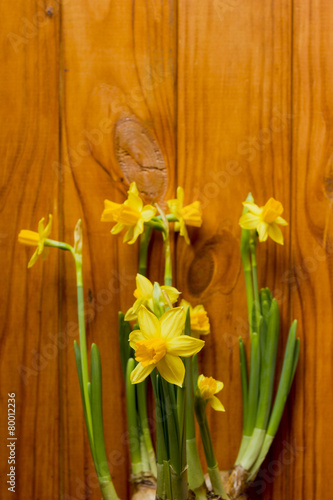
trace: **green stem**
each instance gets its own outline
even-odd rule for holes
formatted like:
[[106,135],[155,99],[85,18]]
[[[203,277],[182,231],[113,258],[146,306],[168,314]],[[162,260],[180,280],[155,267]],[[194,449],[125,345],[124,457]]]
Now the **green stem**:
[[129,439],[129,444],[132,472],[134,476],[141,475],[142,470],[141,461],[140,443],[139,439],[137,421],[136,398],[136,386],[131,383],[130,377],[133,370],[135,366],[135,360],[132,358],[130,358],[127,363],[126,380],[126,393],[127,415]]
[[170,459],[170,465],[177,475],[182,472],[181,463],[181,453],[179,437],[179,430],[177,418],[177,409],[175,403],[174,391],[174,387],[163,379],[161,381],[162,383],[166,416],[167,422],[167,430],[169,447]]
[[241,337],[239,340],[240,359],[241,381],[242,390],[243,410],[243,434],[247,425],[248,409],[248,384],[247,367],[246,354],[244,344]]
[[139,261],[139,274],[146,276],[147,272],[147,267],[148,249],[152,231],[152,227],[147,226],[144,231],[141,235],[140,240]]
[[164,284],[167,286],[172,286],[172,263],[171,252],[170,243],[169,232],[165,233],[163,233],[164,237],[165,262]]
[[216,467],[217,463],[214,452],[207,420],[206,413],[206,401],[199,397],[195,397],[195,410],[197,419],[199,426],[202,441],[204,449],[207,465],[210,469]]
[[219,472],[218,464],[215,455],[212,442],[206,414],[206,406],[207,402],[199,396],[195,396],[195,403],[194,401],[196,415],[199,426],[200,432],[208,469],[208,471],[211,481],[214,493],[221,496],[223,498],[227,498],[222,482]]
[[187,472],[186,468],[179,473],[175,472],[171,466],[170,469],[171,473],[170,475],[171,479],[172,497],[171,495],[172,500],[188,500],[188,491],[187,476]]
[[102,478],[98,478],[100,487],[103,497],[104,500],[119,500],[119,498],[116,492],[113,484],[112,481],[101,477]]
[[251,359],[250,372],[249,391],[248,414],[246,421],[246,427],[243,433],[247,436],[251,436],[255,425],[257,415],[258,403],[259,390],[260,372],[260,353],[259,336],[255,331],[252,336],[251,345]]
[[148,423],[147,406],[146,381],[145,381],[137,385],[137,394],[138,408],[140,421],[140,425],[142,430],[144,442],[147,451],[150,469],[153,476],[157,477],[156,459],[151,437],[150,431]]
[[73,248],[72,246],[68,244],[63,242],[59,242],[54,240],[48,239],[47,238],[44,242],[44,245],[47,247],[52,247],[60,249],[65,251],[69,251],[73,253]]
[[[267,434],[271,436],[275,436],[281,419],[284,408],[291,385],[292,379],[294,375],[298,358],[299,349],[298,344],[296,341],[297,321],[295,320],[290,327],[281,374],[279,384],[267,430]],[[295,361],[295,354],[296,356],[296,364]]]
[[77,292],[78,319],[79,325],[80,352],[81,356],[82,378],[83,391],[87,415],[87,430],[89,435],[93,436],[91,407],[88,389],[89,375],[87,351],[86,336],[84,312],[84,299],[83,286],[82,263],[82,255],[78,255],[74,253],[73,248],[71,251],[75,260],[76,270]]

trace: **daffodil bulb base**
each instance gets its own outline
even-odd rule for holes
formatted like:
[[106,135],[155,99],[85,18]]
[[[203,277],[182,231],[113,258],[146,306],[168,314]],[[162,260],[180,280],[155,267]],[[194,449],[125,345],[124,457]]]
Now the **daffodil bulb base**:
[[226,486],[226,492],[230,499],[233,500],[240,497],[241,493],[242,495],[248,486],[247,481],[249,477],[249,472],[240,465],[236,465],[232,470],[229,476]]

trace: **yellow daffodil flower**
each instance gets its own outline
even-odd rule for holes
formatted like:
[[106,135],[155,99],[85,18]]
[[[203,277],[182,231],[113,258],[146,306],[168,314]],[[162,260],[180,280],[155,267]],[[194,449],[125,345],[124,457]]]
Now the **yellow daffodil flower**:
[[225,411],[224,407],[220,401],[215,395],[222,390],[224,385],[222,382],[218,381],[211,377],[205,377],[204,375],[200,375],[198,378],[197,384],[201,397],[209,402],[213,409],[217,411]]
[[18,241],[23,244],[31,246],[38,246],[31,258],[28,264],[28,268],[31,268],[35,263],[41,254],[44,260],[47,256],[49,248],[45,248],[45,241],[51,233],[52,225],[52,215],[49,215],[49,219],[48,223],[44,229],[44,218],[41,219],[38,224],[38,233],[30,230],[21,230],[18,236]]
[[190,310],[191,332],[193,336],[198,338],[201,335],[208,335],[210,332],[210,325],[208,316],[206,311],[203,305],[198,305],[193,308],[186,300],[182,299],[180,306],[185,309],[189,306]]
[[179,307],[170,309],[162,315],[160,320],[144,306],[141,306],[138,312],[138,319],[140,330],[133,330],[129,337],[131,347],[135,350],[135,359],[139,362],[131,374],[131,382],[134,384],[142,382],[156,367],[161,376],[170,383],[177,385],[181,387],[183,383],[185,374],[185,367],[180,357],[189,357],[199,352],[204,345],[204,341],[183,334],[185,322],[185,316],[184,309]]
[[239,223],[242,228],[251,230],[256,229],[259,237],[259,241],[266,241],[269,235],[275,242],[283,245],[283,236],[281,230],[278,225],[285,226],[289,224],[280,216],[283,212],[283,207],[281,203],[273,198],[270,198],[266,204],[262,207],[258,207],[255,203],[245,202],[242,204],[248,209],[247,213],[241,216]]
[[175,224],[175,230],[180,232],[180,235],[184,236],[186,243],[190,245],[190,242],[187,231],[186,225],[200,227],[202,223],[202,215],[201,211],[200,202],[196,201],[193,203],[184,207],[183,205],[184,199],[184,192],[183,188],[179,187],[177,189],[177,198],[168,201],[167,203],[169,208],[171,212],[178,220]]
[[122,204],[117,203],[107,200],[104,201],[104,210],[101,217],[101,221],[116,222],[116,225],[112,228],[111,233],[116,234],[120,233],[124,228],[126,231],[123,241],[133,244],[144,229],[144,223],[152,219],[156,213],[156,208],[151,205],[143,205],[143,200],[139,197],[137,188],[135,182],[132,182],[128,192],[128,199]]
[[[125,316],[125,321],[131,321],[136,319],[138,311],[143,304],[151,310],[153,310],[153,285],[149,279],[142,275],[137,274],[136,279],[136,289],[134,293],[135,298],[137,299],[134,304],[127,312]],[[161,290],[167,294],[171,304],[174,304],[177,300],[180,293],[176,288],[169,286],[160,286]]]

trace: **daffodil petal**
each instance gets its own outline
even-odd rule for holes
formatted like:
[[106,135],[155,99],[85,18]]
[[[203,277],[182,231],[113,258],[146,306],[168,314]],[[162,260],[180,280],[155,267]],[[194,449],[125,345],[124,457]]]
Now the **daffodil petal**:
[[39,255],[38,252],[38,248],[37,248],[30,259],[27,267],[30,268],[33,266],[38,259]]
[[52,214],[49,214],[49,220],[47,226],[45,227],[44,234],[44,238],[46,238],[50,235],[52,228],[52,218],[53,220]]
[[145,380],[150,373],[154,370],[155,366],[154,364],[149,365],[143,368],[140,362],[132,372],[130,378],[132,384],[136,384],[141,382]]
[[139,293],[138,295],[134,295],[138,298],[141,297],[149,296],[152,294],[153,290],[153,285],[149,279],[142,275],[138,273],[136,276],[136,284],[137,290]]
[[133,193],[129,192],[128,197],[128,198],[125,203],[129,208],[130,206],[132,210],[133,209],[138,212],[141,212],[143,206],[143,202],[141,198],[137,195]]
[[179,296],[181,292],[179,292],[176,288],[169,286],[163,286],[162,285],[161,290],[166,292],[171,303],[173,304],[177,301]]
[[223,382],[219,381],[216,381],[216,387],[215,394],[216,394],[222,390],[224,386]]
[[263,209],[262,207],[258,207],[255,203],[249,202],[243,202],[243,206],[246,207],[249,211],[250,212],[255,215],[260,216],[260,213],[261,215]]
[[135,226],[131,227],[126,234],[124,240],[124,242],[128,241],[128,244],[134,244],[140,234],[142,234],[144,227],[144,221],[139,219]]
[[273,223],[268,226],[268,235],[277,243],[283,245],[283,237],[282,232],[280,228],[276,223]]
[[131,347],[135,350],[136,350],[136,342],[140,341],[141,340],[145,340],[145,338],[140,330],[134,330],[130,333],[129,338],[129,342]]
[[183,363],[179,357],[166,354],[157,364],[156,366],[161,376],[168,382],[182,387],[185,375],[185,368]]
[[146,222],[150,220],[155,216],[156,212],[156,208],[150,205],[145,205],[141,211],[141,215],[142,219]]
[[128,192],[129,193],[127,194],[132,193],[138,196],[138,191],[135,181],[133,181],[130,185]]
[[111,234],[117,234],[121,232],[125,227],[123,224],[117,223],[111,230]]
[[167,343],[167,352],[170,354],[179,356],[184,357],[188,357],[193,355],[199,352],[203,347],[205,343],[203,340],[197,339],[187,335],[181,335],[176,338],[171,339]]
[[136,319],[137,317],[137,313],[133,306],[130,308],[129,308],[124,317],[125,321],[132,321]]
[[141,306],[138,312],[138,320],[140,328],[145,339],[149,339],[155,337],[161,337],[161,328],[160,323],[158,319],[154,314],[147,310],[146,306]]
[[247,229],[251,230],[256,229],[259,223],[260,223],[260,219],[258,216],[251,213],[247,213],[243,215],[242,215],[239,220],[239,224],[243,229]]
[[161,329],[161,334],[165,340],[169,340],[176,337],[180,336],[183,331],[185,324],[185,313],[183,308],[179,307],[167,310],[160,319]]
[[217,411],[225,411],[225,409],[220,400],[215,396],[214,396],[208,400],[213,409]]
[[260,243],[261,242],[266,241],[269,233],[269,225],[264,222],[260,222],[256,228],[258,233]]
[[185,311],[186,309],[186,308],[190,307],[190,311],[192,309],[190,303],[184,299],[182,299],[180,305],[180,307],[184,307]]
[[287,226],[288,224],[288,222],[284,219],[282,217],[278,216],[275,220],[275,224],[276,223],[283,226]]

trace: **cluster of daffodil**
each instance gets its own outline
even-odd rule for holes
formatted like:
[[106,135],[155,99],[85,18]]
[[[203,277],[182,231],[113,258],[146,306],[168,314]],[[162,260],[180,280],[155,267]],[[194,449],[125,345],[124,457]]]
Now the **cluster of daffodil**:
[[103,497],[114,500],[118,499],[111,477],[107,461],[104,438],[102,411],[102,373],[100,353],[96,344],[92,344],[91,351],[90,374],[88,364],[88,355],[86,339],[84,305],[82,262],[82,230],[81,223],[79,219],[74,232],[74,245],[49,239],[52,227],[52,215],[49,215],[49,222],[44,229],[44,218],[38,223],[38,232],[27,230],[21,230],[18,237],[19,242],[31,246],[38,246],[28,264],[28,268],[32,267],[40,256],[46,258],[50,246],[70,252],[74,259],[76,271],[78,319],[79,327],[79,344],[74,340],[75,355],[86,426],[91,452]]
[[[199,337],[210,332],[208,316],[201,304],[193,308],[184,299],[175,307],[181,293],[172,286],[172,264],[170,250],[170,224],[190,244],[187,225],[200,227],[202,221],[199,201],[185,206],[183,188],[177,188],[177,198],[166,202],[171,213],[165,214],[158,206],[144,205],[133,182],[128,192],[128,198],[122,205],[106,200],[102,220],[117,223],[111,230],[112,235],[125,230],[124,242],[133,243],[140,234],[139,272],[136,277],[135,302],[125,314],[119,313],[119,334],[123,372],[125,377],[130,451],[132,470],[132,480],[135,484],[150,483],[156,487],[156,497],[160,499],[187,499],[191,489],[197,499],[206,499],[208,494],[198,452],[195,431],[195,413],[198,420],[214,494],[227,498],[223,487],[214,453],[206,416],[206,406],[208,401],[215,410],[225,411],[215,394],[222,390],[223,384],[210,377],[199,376],[196,355],[205,344]],[[158,230],[163,234],[165,261],[164,286],[152,282],[146,277],[148,248],[152,230]],[[152,383],[156,413],[156,458],[147,421],[146,383],[149,376]],[[147,499],[149,495],[146,487],[144,494]]]
[[281,216],[283,208],[281,203],[272,198],[262,207],[256,205],[250,193],[244,205],[244,210],[239,222],[242,228],[241,245],[241,256],[244,272],[246,288],[250,336],[250,365],[248,374],[245,350],[242,339],[239,340],[243,402],[243,435],[237,459],[233,470],[229,477],[226,489],[231,499],[236,498],[246,489],[257,474],[262,463],[266,456],[276,434],[295,373],[298,361],[300,342],[296,337],[297,321],[293,322],[290,328],[284,356],[283,364],[277,391],[273,403],[273,396],[280,323],[279,308],[268,287],[259,291],[258,286],[256,253],[257,241],[266,241],[269,235],[277,244],[283,244],[283,238],[280,225],[284,226],[288,224]]
[[[165,214],[158,205],[145,205],[139,195],[136,185],[131,183],[126,201],[121,204],[106,200],[101,220],[115,223],[110,233],[115,234],[125,231],[124,242],[132,244],[140,237],[138,272],[136,279],[135,301],[125,314],[119,312],[119,337],[121,362],[125,383],[132,481],[136,498],[156,498],[160,500],[186,500],[191,497],[200,500],[211,498],[236,499],[257,473],[275,436],[296,369],[299,352],[299,341],[296,337],[296,321],[290,328],[279,385],[272,405],[279,330],[279,311],[277,303],[268,289],[258,290],[256,254],[257,240],[264,241],[269,237],[283,245],[283,237],[279,226],[287,224],[281,216],[283,209],[280,203],[271,198],[264,207],[257,207],[249,194],[240,222],[242,228],[241,255],[245,276],[251,345],[249,378],[244,345],[240,338],[241,375],[243,400],[243,437],[235,465],[224,489],[215,455],[206,415],[207,402],[214,410],[224,411],[223,405],[215,395],[223,389],[223,383],[199,373],[197,355],[204,345],[200,337],[210,333],[209,319],[202,304],[193,308],[183,299],[177,307],[180,293],[172,284],[172,262],[170,248],[170,226],[190,243],[186,226],[200,227],[202,221],[199,201],[185,206],[183,188],[177,188],[177,198],[167,202],[170,213]],[[53,216],[49,216],[49,223],[44,228],[44,218],[38,224],[38,233],[26,230],[20,231],[19,242],[37,247],[27,267],[32,266],[41,254],[44,258],[49,247],[56,247],[70,252],[74,258],[77,280],[77,294],[80,344],[75,341],[75,354],[89,444],[104,500],[118,500],[107,463],[103,430],[102,407],[102,373],[100,353],[96,345],[92,344],[90,370],[88,366],[88,353],[85,330],[82,270],[82,233],[80,220],[76,226],[73,246],[49,239]],[[153,230],[160,231],[163,237],[165,261],[164,284],[153,283],[146,277],[149,244]],[[147,409],[147,385],[151,379],[155,402],[156,454],[153,443]],[[208,491],[200,462],[195,431],[195,415],[199,425],[212,491]]]

